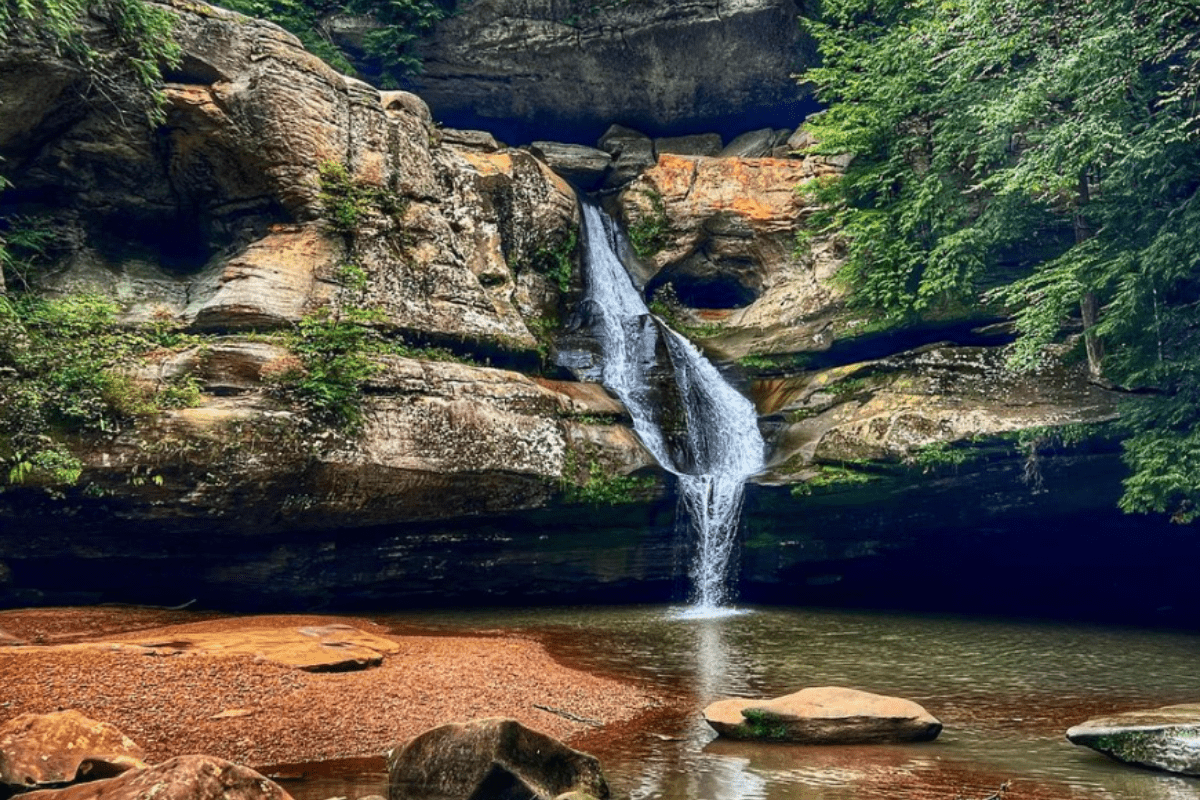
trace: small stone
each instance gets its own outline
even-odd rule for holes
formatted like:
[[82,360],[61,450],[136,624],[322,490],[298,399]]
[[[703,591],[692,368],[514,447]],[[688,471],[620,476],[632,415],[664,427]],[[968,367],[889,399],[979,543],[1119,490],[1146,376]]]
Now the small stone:
[[251,715],[255,712],[245,709],[229,709],[213,715],[211,719],[215,720],[239,718]]

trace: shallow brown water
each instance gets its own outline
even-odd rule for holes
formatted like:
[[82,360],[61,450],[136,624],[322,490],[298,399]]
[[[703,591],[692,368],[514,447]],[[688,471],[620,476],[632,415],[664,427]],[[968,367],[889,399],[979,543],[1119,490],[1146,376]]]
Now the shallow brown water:
[[[514,631],[541,640],[555,657],[571,666],[645,683],[675,699],[668,707],[619,728],[584,734],[571,743],[600,757],[617,797],[671,800],[867,800],[875,798],[985,798],[1008,780],[1007,800],[1200,800],[1200,780],[1133,769],[1067,743],[1062,733],[1072,725],[1099,714],[1196,700],[1200,693],[1200,635],[1055,623],[1017,622],[874,613],[758,608],[743,614],[709,619],[682,619],[677,610],[662,606],[433,613],[379,619],[406,632]],[[698,713],[708,702],[723,696],[772,696],[819,685],[842,685],[915,699],[943,721],[946,729],[936,742],[905,746],[805,747],[717,741]],[[288,787],[301,800],[383,791],[381,772],[357,782],[344,778]]]

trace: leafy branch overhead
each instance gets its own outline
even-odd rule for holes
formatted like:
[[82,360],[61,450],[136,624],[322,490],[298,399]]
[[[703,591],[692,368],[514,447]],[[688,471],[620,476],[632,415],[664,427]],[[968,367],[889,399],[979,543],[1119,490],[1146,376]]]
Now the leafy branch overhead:
[[826,205],[822,221],[848,243],[848,259],[843,276],[859,303],[883,317],[901,317],[984,296],[1011,309],[1020,335],[1010,352],[1014,369],[1037,369],[1058,351],[1047,348],[1074,330],[1095,379],[1147,393],[1127,417],[1126,459],[1132,471],[1121,506],[1130,511],[1166,511],[1182,522],[1197,517],[1200,498],[1193,431],[1200,418],[1200,341],[1196,322],[1200,292],[1200,199],[1200,9],[1191,4],[1157,0],[978,3],[961,0],[826,0],[811,28],[820,45],[824,65],[805,74],[829,109],[811,123],[823,150],[855,155],[845,177],[811,189]]

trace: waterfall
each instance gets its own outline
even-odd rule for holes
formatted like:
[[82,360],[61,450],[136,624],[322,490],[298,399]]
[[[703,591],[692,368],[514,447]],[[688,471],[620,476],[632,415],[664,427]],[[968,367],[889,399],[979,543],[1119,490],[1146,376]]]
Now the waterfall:
[[[764,447],[753,405],[732,387],[690,341],[672,330],[649,310],[619,257],[624,241],[615,225],[595,204],[583,202],[585,309],[601,349],[601,382],[623,402],[632,416],[636,433],[661,466],[677,476],[682,503],[697,542],[690,570],[693,604],[703,609],[720,607],[729,600],[728,571],[737,537],[745,480],[762,468]],[[664,382],[673,379],[673,391],[663,391]],[[661,374],[663,362],[669,364],[671,376]]]

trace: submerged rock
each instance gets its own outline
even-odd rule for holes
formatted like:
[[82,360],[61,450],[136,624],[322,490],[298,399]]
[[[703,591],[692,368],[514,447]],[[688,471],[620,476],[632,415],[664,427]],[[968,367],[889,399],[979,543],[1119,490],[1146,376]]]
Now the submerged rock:
[[95,721],[74,710],[44,714],[22,714],[0,725],[0,783],[17,791],[117,775],[127,770],[145,767],[143,749],[111,724]]
[[493,718],[444,725],[421,734],[388,757],[389,800],[448,800],[462,798],[525,798],[529,800],[551,800],[565,794],[608,798],[609,790],[598,761],[592,756],[573,750],[555,739],[527,728],[512,719]]
[[275,783],[253,770],[215,757],[202,755],[187,755],[174,758],[152,767],[131,771],[113,778],[54,790],[44,790],[23,795],[30,800],[146,800],[151,797],[155,800],[292,800],[290,795]]
[[1121,762],[1192,776],[1200,776],[1200,703],[1168,706],[1156,709],[1134,711],[1086,721],[1069,729],[1065,735],[1073,744],[1088,747]]
[[942,729],[942,724],[919,705],[906,699],[884,696],[842,687],[806,688],[796,693],[765,701],[737,698],[718,701],[704,709],[705,720],[721,735],[729,738],[811,744],[838,744],[928,741],[936,738]]

